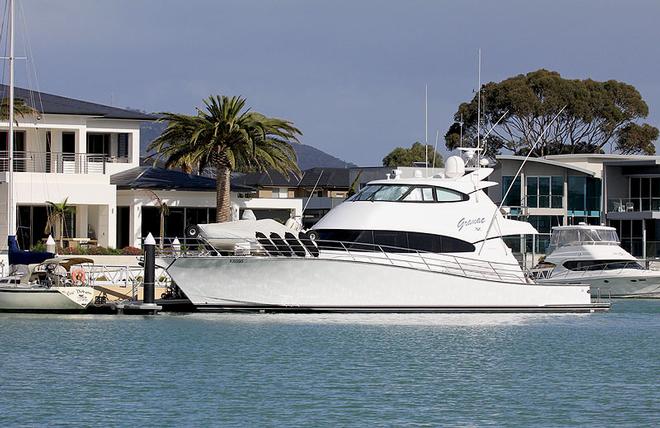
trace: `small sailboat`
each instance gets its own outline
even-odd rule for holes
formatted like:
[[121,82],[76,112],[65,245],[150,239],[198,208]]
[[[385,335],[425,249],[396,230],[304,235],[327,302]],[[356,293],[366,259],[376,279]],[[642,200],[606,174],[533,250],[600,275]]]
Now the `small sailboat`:
[[82,311],[91,303],[94,297],[94,288],[86,284],[87,271],[86,267],[94,263],[91,259],[79,257],[57,257],[53,254],[47,252],[39,253],[19,250],[14,236],[9,238],[9,259],[13,272],[9,275],[0,279],[0,311],[41,312],[39,311],[57,312]]

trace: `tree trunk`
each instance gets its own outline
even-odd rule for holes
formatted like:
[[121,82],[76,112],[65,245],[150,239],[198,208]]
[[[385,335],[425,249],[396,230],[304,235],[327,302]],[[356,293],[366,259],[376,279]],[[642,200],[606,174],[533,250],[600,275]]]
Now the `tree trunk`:
[[231,172],[230,168],[222,163],[218,163],[216,167],[216,222],[227,222],[231,220],[230,182]]
[[60,216],[59,217],[59,236],[60,248],[64,248],[63,245],[64,225],[64,216],[62,215]]

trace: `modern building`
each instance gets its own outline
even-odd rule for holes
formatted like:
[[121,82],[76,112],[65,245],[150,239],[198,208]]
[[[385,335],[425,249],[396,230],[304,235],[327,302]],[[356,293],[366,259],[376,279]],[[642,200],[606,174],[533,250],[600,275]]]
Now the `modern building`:
[[[653,216],[651,208],[651,171],[658,158],[649,156],[604,154],[549,155],[541,158],[529,158],[523,167],[524,156],[505,155],[499,156],[491,179],[499,184],[489,189],[489,195],[496,203],[500,203],[509,217],[527,221],[536,227],[540,234],[534,241],[527,239],[527,250],[542,254],[547,247],[550,231],[553,226],[577,224],[583,222],[589,224],[608,224],[617,228],[624,247],[631,250],[635,256],[643,256],[642,243],[645,228],[655,236],[655,226],[650,223]],[[656,166],[658,180],[658,219],[660,219],[660,166]],[[634,175],[643,166],[648,175]],[[642,186],[649,201],[642,204]],[[650,179],[643,184],[639,181],[642,177]],[[630,199],[636,197],[637,201],[633,203]],[[513,180],[520,169],[519,177]],[[647,222],[641,222],[643,216]]]
[[[107,247],[139,246],[141,237],[153,228],[153,211],[160,200],[168,205],[172,214],[166,222],[166,230],[176,235],[191,222],[214,218],[215,180],[154,168],[140,168],[140,123],[156,119],[148,114],[45,93],[16,88],[15,97],[34,109],[34,113],[16,117],[14,149],[14,162],[12,210],[17,210],[17,234],[20,246],[29,247],[44,240],[48,233],[58,234],[59,230],[45,230],[49,214],[47,201],[58,203],[66,200],[72,211],[66,215],[65,227],[66,245],[97,245]],[[302,203],[297,199],[283,200],[267,195],[258,199],[252,188],[235,184],[232,189],[232,202],[238,216],[241,208],[252,208],[256,211],[277,211],[284,216],[300,214]],[[0,125],[0,236],[7,236],[8,188],[8,125],[6,118]],[[8,94],[7,86],[0,86],[0,94]],[[5,239],[0,241],[0,249],[6,249]]]
[[644,258],[660,258],[660,157],[651,157],[647,156],[634,159],[612,159],[604,162],[603,178],[605,191],[604,198],[606,209],[606,217],[608,224],[616,228],[622,242],[622,246],[636,256]]

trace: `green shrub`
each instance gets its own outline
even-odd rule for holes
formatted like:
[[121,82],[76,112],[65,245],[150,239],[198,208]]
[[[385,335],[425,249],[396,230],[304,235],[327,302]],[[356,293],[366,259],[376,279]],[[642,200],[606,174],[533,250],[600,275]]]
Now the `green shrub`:
[[39,252],[43,252],[47,251],[46,246],[43,242],[39,242],[30,248],[30,251]]

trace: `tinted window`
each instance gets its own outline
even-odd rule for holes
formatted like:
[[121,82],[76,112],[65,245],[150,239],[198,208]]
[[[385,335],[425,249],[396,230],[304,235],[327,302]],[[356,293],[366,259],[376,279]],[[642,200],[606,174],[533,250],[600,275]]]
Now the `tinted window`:
[[577,260],[573,261],[567,261],[563,263],[564,268],[575,271],[594,270],[592,271],[601,270],[630,269],[644,269],[637,261],[619,260]]
[[[319,242],[320,248],[341,248],[345,247],[352,250],[381,251],[377,246],[382,246],[384,251],[391,252],[406,252],[406,250],[415,250],[438,253],[443,252],[472,252],[476,250],[473,244],[456,238],[432,234],[416,232],[390,231],[352,230],[342,230],[323,229],[317,230],[320,241],[332,241],[330,242]],[[333,241],[342,241],[341,243]]]

